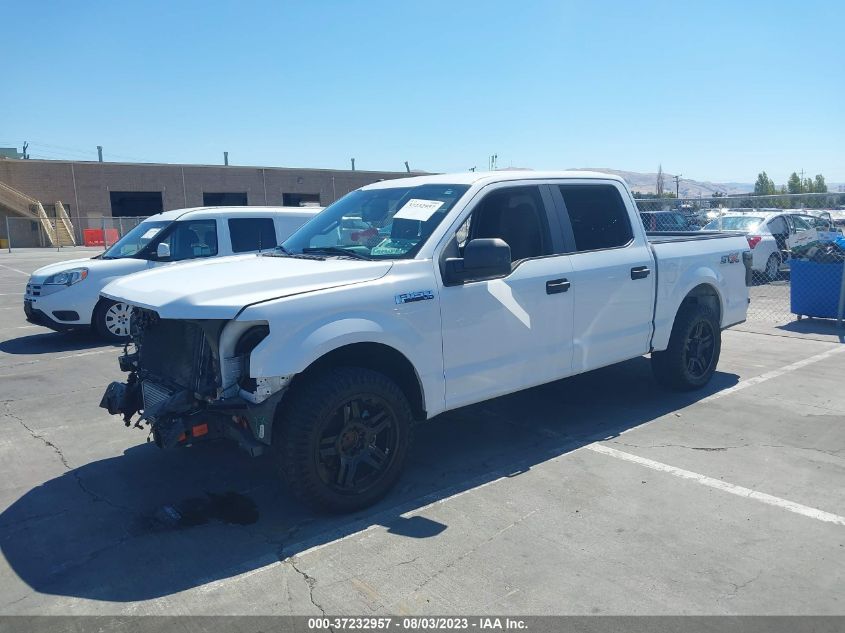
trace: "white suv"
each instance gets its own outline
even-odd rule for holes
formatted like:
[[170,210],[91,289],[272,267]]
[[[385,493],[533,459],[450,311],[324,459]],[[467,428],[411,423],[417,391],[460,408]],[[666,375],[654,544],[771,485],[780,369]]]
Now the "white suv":
[[35,271],[26,286],[24,309],[28,321],[60,331],[92,326],[105,340],[119,341],[128,337],[130,307],[124,303],[100,298],[99,293],[111,281],[124,276],[164,265],[201,258],[210,258],[273,249],[318,212],[321,208],[247,207],[207,207],[168,211],[148,218],[130,231],[106,251],[92,258],[77,259],[48,265]]

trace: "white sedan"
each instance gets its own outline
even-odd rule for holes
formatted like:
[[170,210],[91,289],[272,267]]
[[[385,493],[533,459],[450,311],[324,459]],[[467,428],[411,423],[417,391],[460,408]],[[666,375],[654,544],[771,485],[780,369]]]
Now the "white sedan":
[[769,281],[777,279],[781,265],[788,261],[790,250],[796,246],[812,241],[818,237],[818,230],[799,214],[784,212],[750,212],[746,213],[728,213],[709,222],[701,230],[728,231],[737,231],[745,234],[753,256],[752,270]]

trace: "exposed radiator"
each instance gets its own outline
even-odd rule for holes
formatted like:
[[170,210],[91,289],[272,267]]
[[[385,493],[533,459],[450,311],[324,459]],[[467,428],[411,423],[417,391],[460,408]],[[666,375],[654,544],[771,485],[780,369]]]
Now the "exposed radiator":
[[157,412],[168,399],[173,395],[173,392],[161,386],[146,380],[142,382],[142,392],[144,408],[144,415],[145,417],[154,419]]

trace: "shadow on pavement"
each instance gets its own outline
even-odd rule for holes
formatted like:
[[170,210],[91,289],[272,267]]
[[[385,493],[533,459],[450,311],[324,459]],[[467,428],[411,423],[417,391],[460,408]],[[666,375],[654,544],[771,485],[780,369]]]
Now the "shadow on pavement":
[[[80,466],[27,492],[0,515],[0,540],[4,557],[13,570],[36,592],[106,601],[128,602],[157,598],[261,568],[313,547],[379,524],[398,537],[424,539],[448,530],[450,526],[407,512],[504,476],[517,477],[535,466],[594,441],[607,438],[660,417],[737,383],[737,376],[718,372],[706,389],[690,394],[669,393],[653,382],[647,358],[639,359],[451,412],[418,427],[409,465],[397,488],[385,500],[370,509],[348,516],[316,515],[297,503],[278,483],[271,457],[253,459],[222,443],[167,453],[143,443],[118,456]],[[116,420],[114,433],[136,432],[141,443],[146,433],[123,430]],[[184,521],[186,508],[195,515],[200,520]]]
[[835,319],[821,319],[810,317],[804,317],[801,321],[796,320],[783,325],[777,326],[777,329],[792,333],[805,334],[817,334],[837,336],[840,343],[845,342],[845,328],[840,328]]
[[85,330],[66,332],[48,332],[36,334],[0,341],[0,352],[18,355],[33,355],[86,350],[98,347],[103,347],[111,345],[100,339],[92,331]]

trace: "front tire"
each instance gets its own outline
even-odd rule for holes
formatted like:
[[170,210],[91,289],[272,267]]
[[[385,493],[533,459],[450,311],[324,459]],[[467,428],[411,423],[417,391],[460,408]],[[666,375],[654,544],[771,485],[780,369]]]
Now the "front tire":
[[279,468],[291,491],[303,502],[320,511],[349,512],[369,506],[383,497],[397,481],[402,471],[410,443],[412,414],[406,397],[396,384],[383,374],[367,369],[351,367],[342,367],[323,372],[294,388],[278,417],[279,433],[274,442]]
[[678,391],[688,391],[698,389],[707,384],[715,371],[719,359],[721,346],[721,332],[718,320],[711,310],[704,305],[695,303],[685,303],[680,309],[674,322],[667,350],[660,352],[653,352],[651,356],[652,370],[658,382],[665,386]]
[[94,328],[98,335],[105,340],[114,343],[124,342],[129,338],[130,330],[131,306],[123,302],[118,302],[102,298],[95,308],[92,317]]

